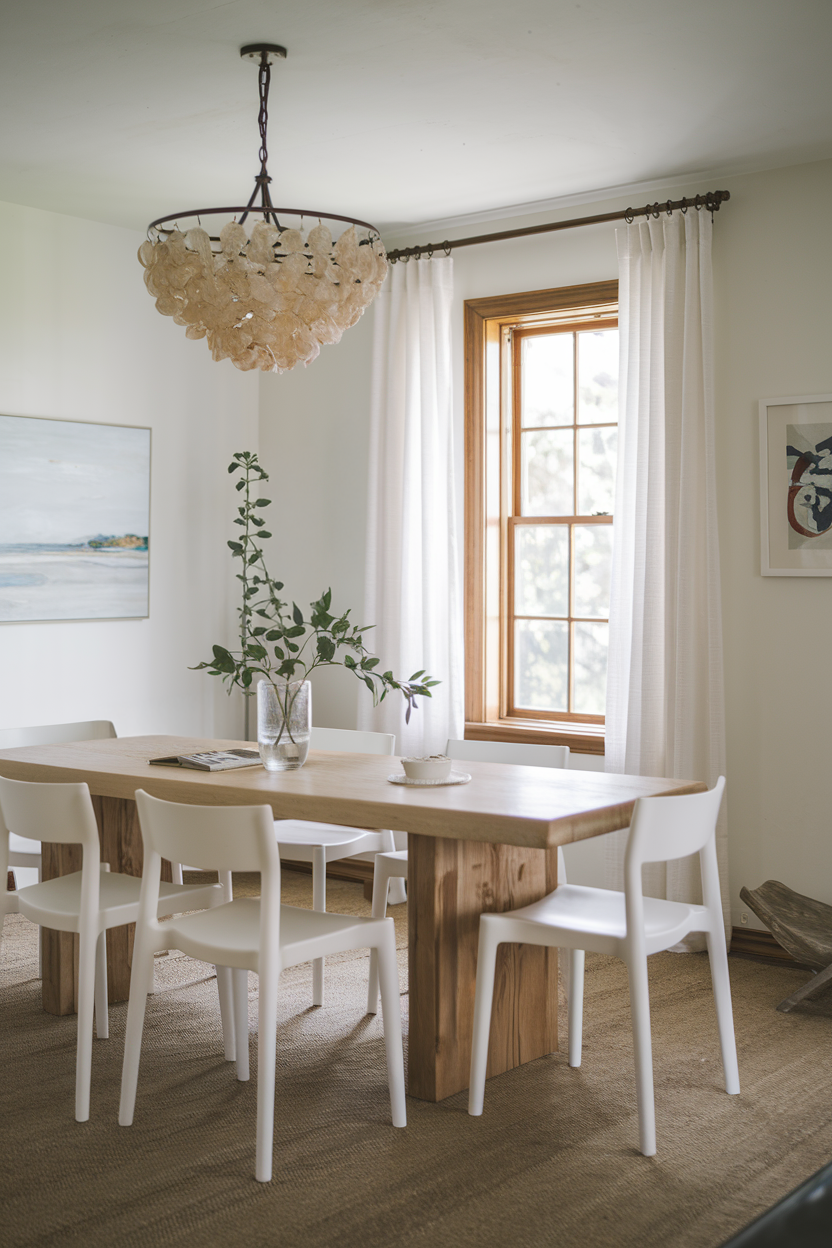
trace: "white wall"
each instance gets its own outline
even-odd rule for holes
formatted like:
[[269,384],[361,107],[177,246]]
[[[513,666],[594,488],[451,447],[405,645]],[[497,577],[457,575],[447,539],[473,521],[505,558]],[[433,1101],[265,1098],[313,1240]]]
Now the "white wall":
[[[266,513],[274,538],[264,546],[270,572],[285,584],[284,594],[304,609],[327,588],[333,589],[333,610],[349,609],[358,624],[374,623],[363,618],[366,511],[369,444],[369,384],[372,338],[372,316],[370,312],[348,331],[339,344],[323,347],[319,356],[307,369],[301,366],[281,375],[263,374],[261,382],[260,460],[271,476],[262,493],[274,500]],[[313,720],[319,726],[355,728],[357,723],[357,698],[370,696],[366,688],[340,668],[316,672],[313,682]]]
[[240,699],[229,702],[218,685],[203,673],[188,672],[188,666],[210,655],[212,642],[232,640],[232,564],[226,546],[234,504],[225,468],[233,449],[256,447],[258,377],[239,373],[229,362],[214,364],[204,343],[186,341],[183,330],[158,314],[144,286],[135,251],[143,238],[132,231],[0,203],[0,229],[6,242],[0,298],[0,409],[3,413],[152,427],[150,567],[150,615],[147,620],[0,624],[0,727],[99,718],[113,719],[119,735],[174,732],[206,736],[241,735]]
[[[650,193],[563,209],[545,219],[567,218],[721,187],[733,196],[716,217],[714,236],[719,496],[724,616],[728,744],[728,795],[731,889],[735,925],[741,923],[740,889],[774,877],[807,894],[832,903],[832,838],[824,774],[830,682],[828,650],[832,581],[822,578],[762,578],[759,574],[759,472],[757,442],[757,401],[762,396],[832,392],[832,252],[828,209],[832,198],[832,161],[773,171],[655,186]],[[364,578],[363,521],[369,380],[370,313],[335,347],[326,348],[308,371],[265,380],[261,398],[261,440],[264,454],[279,460],[282,446],[292,465],[305,465],[306,478],[290,486],[293,505],[307,496],[313,515],[286,551],[287,561],[310,589],[333,578],[348,601],[361,604]],[[602,280],[617,276],[614,227],[601,225],[455,252],[455,408],[460,451],[462,443],[462,304],[464,299]],[[393,240],[397,245],[536,223],[532,218],[423,231]],[[318,698],[316,722],[354,727],[353,702],[340,696]],[[574,880],[598,880],[598,847],[588,844],[575,849],[568,865]],[[751,913],[749,926],[762,926]]]

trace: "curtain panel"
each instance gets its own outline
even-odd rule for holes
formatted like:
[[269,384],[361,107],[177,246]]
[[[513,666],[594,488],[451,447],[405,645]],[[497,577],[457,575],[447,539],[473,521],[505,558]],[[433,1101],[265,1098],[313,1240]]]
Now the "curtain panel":
[[[710,788],[725,770],[724,688],[715,470],[713,361],[712,228],[708,212],[692,210],[616,230],[619,260],[620,394],[619,453],[615,510],[606,724],[606,771],[705,780]],[[645,891],[651,895],[692,902],[702,900],[697,858],[645,867]],[[724,801],[716,837],[726,926],[730,934],[726,818]],[[610,839],[607,860],[608,886],[621,888],[625,833]],[[704,941],[692,938],[685,948],[704,948]]]
[[397,676],[407,678],[422,669],[441,682],[406,722],[402,697],[391,695],[376,709],[367,698],[360,701],[359,727],[396,733],[398,754],[421,755],[444,751],[447,737],[463,737],[462,594],[457,547],[452,415],[451,315],[453,260],[445,257],[396,264],[375,303],[371,406],[371,432],[366,569],[365,618],[377,626],[367,636],[367,644]]

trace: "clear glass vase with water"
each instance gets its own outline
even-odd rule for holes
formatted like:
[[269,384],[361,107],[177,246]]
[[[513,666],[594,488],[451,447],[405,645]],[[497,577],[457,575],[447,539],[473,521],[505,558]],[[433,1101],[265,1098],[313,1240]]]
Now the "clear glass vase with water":
[[278,680],[273,682],[265,679],[257,684],[258,749],[266,770],[278,771],[296,769],[305,763],[309,751],[311,724],[311,685],[309,681],[286,682]]

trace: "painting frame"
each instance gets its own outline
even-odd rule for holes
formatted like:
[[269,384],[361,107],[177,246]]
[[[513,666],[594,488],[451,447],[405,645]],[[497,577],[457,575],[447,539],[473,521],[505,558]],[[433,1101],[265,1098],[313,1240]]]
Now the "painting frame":
[[[832,488],[832,394],[765,397],[759,400],[761,563],[761,576],[832,577],[832,491],[815,485],[828,473],[827,481]],[[828,425],[829,447],[825,430]]]
[[143,621],[150,616],[150,552],[152,427],[78,417],[4,412],[0,414],[0,476],[5,487],[0,502],[0,624],[78,623]]

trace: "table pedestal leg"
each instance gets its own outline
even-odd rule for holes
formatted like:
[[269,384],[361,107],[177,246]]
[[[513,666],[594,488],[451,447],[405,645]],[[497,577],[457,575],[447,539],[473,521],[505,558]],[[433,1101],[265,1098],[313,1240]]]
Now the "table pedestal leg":
[[[408,893],[410,1006],[408,1092],[415,1097],[436,1102],[468,1087],[471,1050],[479,918],[484,911],[500,912],[529,904],[557,886],[557,849],[546,851],[409,834],[408,841]],[[488,1062],[488,1077],[557,1050],[557,950],[525,945],[502,945],[498,956]]]
[[[109,863],[112,871],[135,876],[142,876],[143,848],[135,800],[94,796],[92,800],[98,824],[102,861]],[[78,968],[78,935],[43,928],[43,968],[42,997],[44,1011],[59,1015],[77,1012]],[[107,945],[108,999],[111,1003],[128,999],[135,924],[111,928],[106,935]],[[81,870],[81,846],[43,842],[42,848],[42,876],[44,880]],[[170,863],[163,863],[162,878],[171,881]]]

